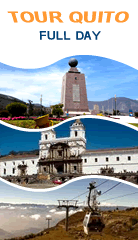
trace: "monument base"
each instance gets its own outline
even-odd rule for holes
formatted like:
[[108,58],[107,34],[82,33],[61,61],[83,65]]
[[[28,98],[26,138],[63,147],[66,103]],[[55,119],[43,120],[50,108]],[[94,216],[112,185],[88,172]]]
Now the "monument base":
[[91,115],[91,113],[89,112],[82,111],[84,112],[80,111],[67,111],[69,112],[65,111],[64,114],[67,115],[68,114],[70,116],[74,116],[87,115]]

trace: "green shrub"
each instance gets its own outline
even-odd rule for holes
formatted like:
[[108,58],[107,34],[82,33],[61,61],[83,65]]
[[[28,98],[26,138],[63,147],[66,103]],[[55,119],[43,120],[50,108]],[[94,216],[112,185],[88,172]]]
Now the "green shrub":
[[13,116],[11,117],[15,117],[16,115],[16,117],[24,115],[26,113],[27,107],[26,105],[21,103],[15,102],[10,104],[9,103],[6,107],[6,110]]
[[135,117],[138,117],[138,112],[136,112],[134,113]]
[[5,117],[6,119],[9,115],[9,112],[6,110],[1,110],[0,113],[0,117]]
[[138,223],[138,219],[136,218],[131,218],[131,220],[132,226]]
[[60,117],[62,114],[63,116],[63,109],[62,111],[63,105],[64,104],[57,104],[52,106],[51,105],[52,111],[52,115],[57,115],[55,116]]

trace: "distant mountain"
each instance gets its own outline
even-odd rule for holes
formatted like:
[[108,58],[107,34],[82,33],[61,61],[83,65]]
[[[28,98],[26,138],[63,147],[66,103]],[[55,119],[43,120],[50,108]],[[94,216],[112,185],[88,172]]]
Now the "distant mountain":
[[1,239],[12,238],[14,235],[13,234],[6,231],[2,229],[0,229],[0,239],[3,240]]
[[52,209],[53,208],[57,208],[57,205],[43,204],[28,203],[15,203],[17,204],[13,203],[6,203],[0,202],[0,208],[2,206],[9,207],[10,206],[17,207],[21,208],[19,207],[27,207],[42,208],[46,208],[47,206]]
[[8,154],[19,155],[24,155],[25,154],[32,155],[30,154],[39,155],[39,149],[34,149],[36,150],[22,151],[16,151],[18,152],[14,151],[12,151]]
[[22,236],[27,235],[32,233],[35,234],[39,233],[41,230],[42,229],[36,228],[26,228],[28,229],[20,230],[13,231],[13,234],[16,238],[18,236]]
[[15,152],[17,151],[12,151],[5,155],[0,155],[0,158],[5,157],[11,155],[15,156],[19,157],[17,156],[28,155],[39,155],[39,149],[34,149],[36,150],[24,151],[19,151]]
[[15,102],[19,102],[25,104],[27,104],[25,102],[21,100],[8,95],[0,94],[0,109],[4,109],[8,104]]
[[[138,112],[138,100],[135,100],[123,97],[117,97],[116,106],[117,106],[117,110],[118,110],[123,113],[129,113],[129,109],[130,109],[134,112]],[[100,110],[104,109],[104,111],[108,111],[108,108],[111,113],[113,108],[114,110],[115,108],[115,98],[110,98],[109,100],[101,101],[88,101],[88,105],[90,110],[93,110],[94,109],[94,105],[96,104],[98,105]]]
[[[117,109],[118,110],[123,113],[129,113],[129,109],[132,109],[133,112],[138,112],[138,100],[135,100],[123,97],[117,97],[117,103],[116,101]],[[88,105],[90,110],[92,110],[94,109],[94,105],[96,104],[98,105],[100,110],[104,109],[104,111],[108,111],[108,109],[111,113],[113,108],[114,110],[115,108],[115,98],[110,98],[109,100],[101,101],[88,101]],[[19,99],[12,97],[8,95],[0,94],[0,109],[5,109],[5,107],[9,104],[13,102],[19,102],[25,104],[26,104],[25,102]],[[33,104],[34,108],[41,108],[41,105],[39,104]]]
[[[25,104],[30,104],[28,103],[27,103],[19,99],[8,95],[0,94],[0,109],[5,109],[8,104],[15,102],[19,102]],[[43,106],[44,108],[44,106],[38,103],[34,103],[34,105],[32,102],[33,107],[36,109],[41,109]]]
[[129,207],[123,206],[101,206],[98,208],[102,210],[100,211],[108,211],[108,210],[112,211],[116,209],[117,208],[120,210],[125,210]]

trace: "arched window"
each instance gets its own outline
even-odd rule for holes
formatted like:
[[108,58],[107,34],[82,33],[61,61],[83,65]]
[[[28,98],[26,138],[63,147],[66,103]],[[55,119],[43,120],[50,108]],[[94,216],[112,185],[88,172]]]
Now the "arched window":
[[77,131],[75,131],[75,137],[77,137]]
[[61,158],[62,156],[62,151],[60,150],[58,150],[58,154]]
[[47,135],[46,133],[45,137],[46,141],[48,139]]

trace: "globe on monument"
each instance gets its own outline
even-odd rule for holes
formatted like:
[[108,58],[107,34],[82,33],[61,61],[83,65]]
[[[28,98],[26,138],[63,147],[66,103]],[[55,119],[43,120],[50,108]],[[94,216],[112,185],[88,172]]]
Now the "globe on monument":
[[74,58],[71,58],[68,63],[70,66],[71,67],[76,67],[78,65],[78,61]]

